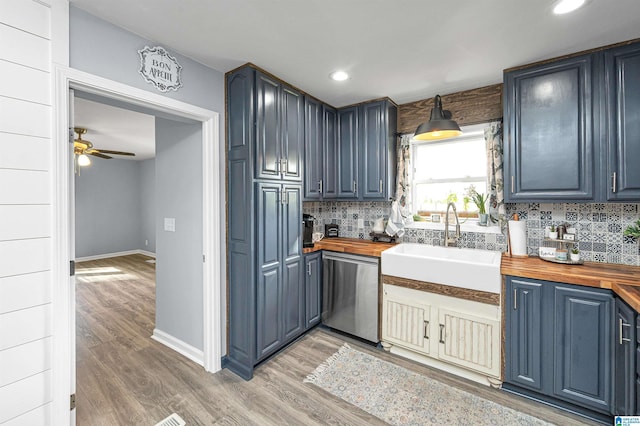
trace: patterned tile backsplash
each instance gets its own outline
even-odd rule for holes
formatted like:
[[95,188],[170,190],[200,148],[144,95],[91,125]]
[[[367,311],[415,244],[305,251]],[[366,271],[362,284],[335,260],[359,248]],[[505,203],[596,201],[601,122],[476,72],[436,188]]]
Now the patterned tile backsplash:
[[[544,231],[547,226],[567,223],[576,228],[578,244],[582,258],[587,261],[614,263],[640,266],[640,246],[637,240],[623,235],[623,231],[629,225],[640,219],[640,204],[623,204],[615,203],[597,204],[567,203],[519,203],[506,205],[508,217],[517,212],[522,220],[527,220],[527,242],[529,254],[537,254],[538,247],[543,245]],[[316,218],[315,231],[324,233],[324,223],[335,223],[340,225],[340,236],[354,238],[369,239],[369,232],[374,220],[380,217],[388,218],[391,210],[391,202],[331,202],[304,202],[303,207],[304,212],[312,215]],[[458,246],[462,247],[500,251],[507,251],[507,239],[505,235],[469,232],[463,232]],[[408,229],[400,241],[433,245],[443,245],[444,231],[428,229]],[[364,228],[358,228],[358,219],[364,220]]]

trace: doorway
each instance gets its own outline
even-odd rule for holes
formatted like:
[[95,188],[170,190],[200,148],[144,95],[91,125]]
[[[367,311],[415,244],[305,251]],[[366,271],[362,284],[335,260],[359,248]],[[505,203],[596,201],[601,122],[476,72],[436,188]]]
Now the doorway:
[[57,114],[54,120],[56,138],[54,174],[56,207],[53,237],[54,251],[53,263],[55,282],[53,312],[57,338],[54,342],[54,404],[55,416],[62,424],[75,423],[74,412],[69,413],[68,394],[75,394],[75,304],[74,279],[69,277],[68,263],[73,260],[72,242],[74,237],[74,225],[70,177],[67,172],[72,145],[65,142],[69,139],[70,109],[69,90],[73,89],[125,103],[137,108],[146,108],[160,114],[167,114],[200,122],[201,151],[193,154],[201,157],[202,171],[202,317],[202,365],[206,371],[215,372],[220,370],[222,334],[221,288],[222,278],[220,273],[222,260],[221,229],[221,208],[219,178],[219,132],[218,113],[76,70],[64,68],[56,70],[55,110]]

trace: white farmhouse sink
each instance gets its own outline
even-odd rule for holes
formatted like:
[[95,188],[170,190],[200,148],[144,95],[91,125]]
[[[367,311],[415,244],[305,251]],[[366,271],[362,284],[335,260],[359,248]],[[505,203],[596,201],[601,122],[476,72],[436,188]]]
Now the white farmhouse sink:
[[383,275],[387,275],[427,282],[495,293],[501,293],[501,278],[500,271],[501,253],[494,251],[449,247],[433,246],[411,243],[402,243],[382,252],[381,259],[381,270]]

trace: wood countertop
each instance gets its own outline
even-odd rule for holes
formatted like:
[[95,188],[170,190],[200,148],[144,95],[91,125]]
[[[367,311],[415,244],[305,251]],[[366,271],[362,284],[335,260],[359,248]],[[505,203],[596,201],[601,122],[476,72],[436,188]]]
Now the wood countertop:
[[325,238],[315,243],[313,248],[304,248],[302,253],[311,253],[316,251],[323,250],[378,257],[381,257],[381,252],[396,245],[395,243],[374,242],[369,240],[350,238],[342,238]]
[[501,267],[501,275],[507,275],[565,283],[582,285],[613,290],[616,294],[637,311],[640,312],[640,267],[635,266],[592,262],[587,262],[583,265],[574,265],[558,264],[545,261],[536,257],[511,257],[503,253]]

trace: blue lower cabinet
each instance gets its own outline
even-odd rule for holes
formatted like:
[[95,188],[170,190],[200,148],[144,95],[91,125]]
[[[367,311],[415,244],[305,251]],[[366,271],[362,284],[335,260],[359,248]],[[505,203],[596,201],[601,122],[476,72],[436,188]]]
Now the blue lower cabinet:
[[636,358],[638,349],[636,331],[637,313],[623,301],[617,298],[615,302],[614,323],[614,346],[615,350],[614,387],[614,393],[613,414],[618,415],[632,415],[636,414],[638,410],[637,403],[637,391],[636,387],[637,373]]
[[601,418],[613,412],[614,384],[614,348],[613,344],[614,330],[613,324],[614,298],[609,290],[525,278],[507,277],[505,300],[505,378],[506,388],[562,406]]
[[306,300],[305,304],[306,308],[305,327],[307,330],[320,323],[321,317],[321,293],[322,273],[321,252],[319,251],[305,255],[305,288]]

